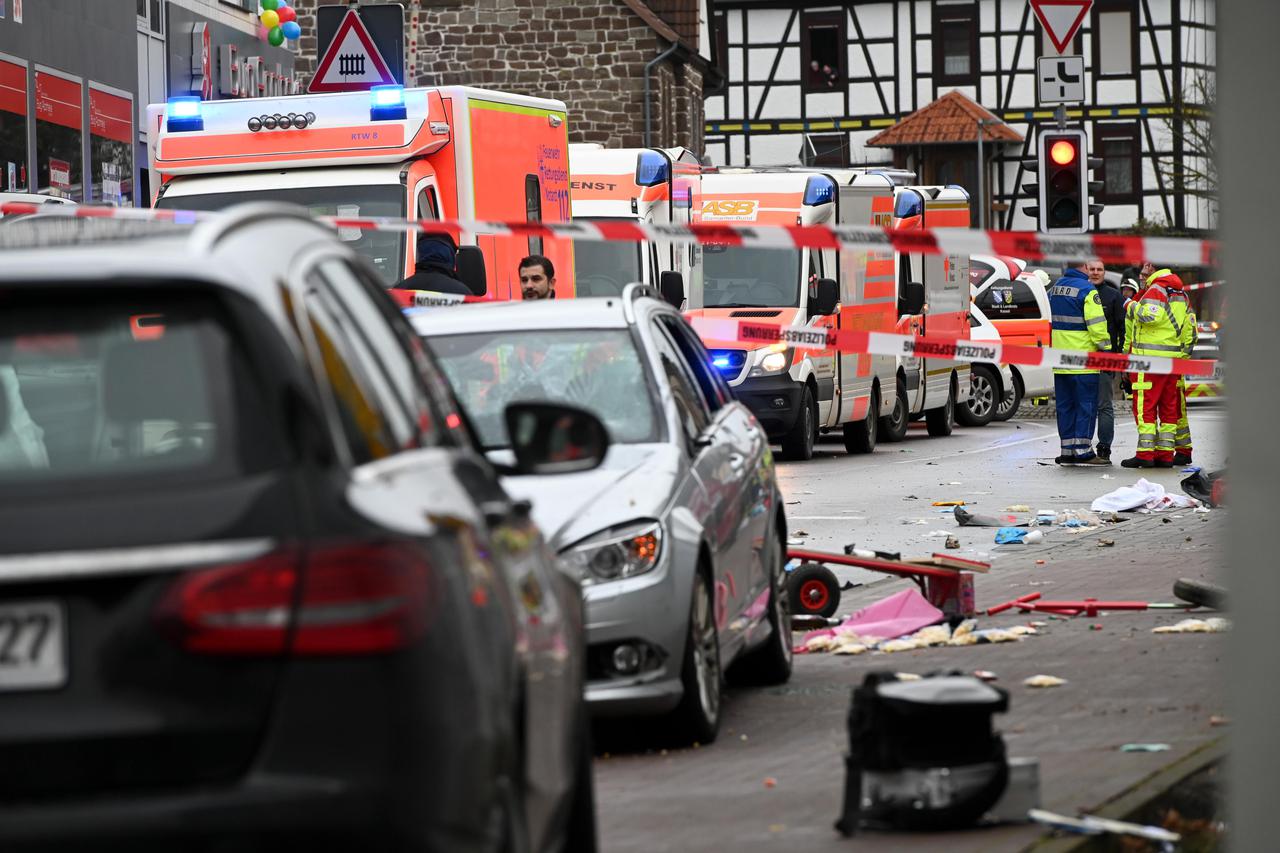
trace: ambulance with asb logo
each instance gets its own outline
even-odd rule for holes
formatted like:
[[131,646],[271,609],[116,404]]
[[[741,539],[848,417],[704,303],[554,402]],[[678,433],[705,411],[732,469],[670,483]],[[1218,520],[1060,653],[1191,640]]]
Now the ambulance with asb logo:
[[[148,109],[152,182],[159,208],[213,210],[251,201],[287,202],[307,208],[312,214],[345,217],[389,217],[402,220],[565,221],[570,217],[569,162],[565,105],[558,101],[466,87],[407,88],[391,85],[355,92],[203,102],[197,97],[177,97]],[[556,266],[558,296],[573,296],[573,243],[496,231],[457,234],[459,274],[478,298],[519,299],[518,261],[528,254],[545,254]],[[416,241],[410,231],[343,229],[339,234],[372,264],[384,286],[390,287],[415,271]],[[404,302],[413,303],[413,291],[392,291]]]
[[[663,225],[688,225],[693,221],[695,206],[699,203],[702,163],[688,149],[611,149],[595,143],[570,144],[570,190],[572,219],[602,223],[629,222]],[[574,283],[577,296],[619,296],[627,283],[643,282],[661,290],[673,303],[683,299],[687,287],[701,282],[701,250],[696,246],[682,246],[664,242],[603,241],[578,243],[575,247]]]
[[[969,399],[969,365],[943,359],[905,358],[716,339],[717,320],[782,325],[796,331],[855,330],[968,338],[968,258],[900,254],[888,248],[881,251],[749,247],[705,245],[701,287],[691,289],[687,314],[704,333],[715,366],[789,459],[810,459],[819,434],[839,431],[849,452],[871,452],[879,440],[902,440],[912,416],[926,416],[931,435],[949,434],[956,406]],[[962,189],[897,186],[893,175],[878,170],[724,169],[703,175],[698,221],[708,224],[851,225],[904,228],[968,226],[968,198]]]

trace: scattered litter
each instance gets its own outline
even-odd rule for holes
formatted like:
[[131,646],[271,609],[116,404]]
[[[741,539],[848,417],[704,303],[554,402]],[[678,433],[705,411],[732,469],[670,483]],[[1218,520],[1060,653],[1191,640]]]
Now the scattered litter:
[[1199,506],[1192,510],[1196,513],[1208,514],[1212,512],[1211,508],[1204,506]]
[[856,642],[839,642],[830,649],[832,654],[839,655],[855,655],[862,654],[870,650],[871,647],[865,644]]
[[1217,715],[1212,715],[1209,720],[1210,727],[1217,727],[1230,725],[1231,721],[1229,717]]
[[810,534],[805,530],[795,530],[795,537],[806,537]]
[[1022,520],[1016,515],[995,516],[969,512],[962,506],[956,506],[953,511],[954,516],[959,526],[988,527],[1025,526],[1029,523]]
[[1054,828],[1089,835],[1105,833],[1134,836],[1168,844],[1176,843],[1181,840],[1181,835],[1157,826],[1150,826],[1084,815],[1078,819],[1038,809],[1030,809],[1026,815],[1032,820]]
[[786,543],[790,546],[799,546],[804,545],[806,540],[799,538],[789,537]]
[[1036,518],[1036,524],[1042,526],[1048,526],[1055,523],[1057,516],[1057,512],[1053,510],[1038,510]]
[[1044,536],[1040,530],[1028,530],[1017,527],[1003,527],[997,530],[994,540],[995,544],[1037,544],[1043,542]]
[[913,681],[919,681],[923,678],[919,674],[906,672],[896,672],[895,677],[900,681],[904,681],[908,682]]
[[950,500],[948,501],[934,501],[931,506],[940,507],[961,507],[965,506],[965,501]]
[[1230,620],[1220,617],[1212,617],[1207,619],[1199,619],[1191,618],[1183,620],[1175,625],[1161,626],[1152,629],[1152,633],[1213,633],[1224,632],[1230,629]]
[[953,538],[952,533],[946,530],[935,530],[923,535],[926,538]]
[[903,498],[903,500],[916,500],[920,499],[917,496],[913,495],[908,495]]
[[764,787],[770,789],[775,788],[777,784],[777,780],[773,777],[765,777],[763,781],[764,783]]
[[795,501],[788,501],[787,500],[786,505],[799,505],[801,502],[797,500]]
[[748,735],[744,733],[740,735],[740,741],[745,742],[749,740]]
[[922,628],[942,622],[943,612],[929,603],[919,591],[912,587],[884,598],[848,616],[837,628],[816,632],[806,637],[806,647],[817,636],[827,635],[856,636],[861,642],[869,644],[866,638],[873,637],[892,639],[913,633]]
[[1113,547],[1115,543],[1114,540],[1108,539],[1099,539],[1096,546],[1100,548],[1105,547]]
[[1121,746],[1119,751],[1127,753],[1151,753],[1169,751],[1170,745],[1163,743],[1129,743]]
[[1174,508],[1190,508],[1197,505],[1197,501],[1187,496],[1169,494],[1162,485],[1140,478],[1133,486],[1123,486],[1095,499],[1090,506],[1091,510],[1127,511],[1137,509],[1144,509],[1150,511],[1159,511]]
[[1067,680],[1054,676],[1041,674],[1037,674],[1026,679],[1022,682],[1024,686],[1035,688],[1047,688],[1060,686],[1066,684]]
[[1097,527],[1102,524],[1102,520],[1099,516],[1092,512],[1077,510],[1067,510],[1056,514],[1055,523],[1060,526],[1073,527]]
[[901,523],[905,525],[929,525],[929,519],[919,518],[901,518]]
[[1101,479],[1108,480],[1114,479],[1113,475],[1107,474],[1103,474],[1102,476],[1101,474]]
[[1037,566],[1038,565],[1045,565],[1047,561],[1043,559],[1039,559],[1035,561]]
[[1020,635],[1009,629],[986,629],[979,631],[975,631],[973,635],[979,643],[995,643],[1014,642],[1018,640]]
[[1043,621],[1031,621],[1029,625],[1036,628],[1046,627],[1048,623]]
[[1167,517],[1166,517],[1162,519],[1162,523],[1167,524],[1173,523],[1172,522],[1171,518]]
[[1202,469],[1198,466],[1189,466],[1181,469],[1180,473],[1188,474],[1192,474],[1199,473]]
[[973,676],[985,682],[993,682],[998,680],[997,674],[993,672],[982,670],[978,670],[973,672]]
[[924,647],[924,645],[913,639],[896,639],[880,644],[879,650],[885,652],[890,653],[913,650]]
[[1028,505],[1020,504],[1016,504],[1005,507],[1005,512],[1014,512],[1027,513],[1031,511],[1030,507]]
[[955,486],[958,486],[963,485],[962,482],[958,481],[950,481],[950,482],[945,485]]
[[944,543],[944,549],[957,550],[961,547],[959,540],[953,536],[948,536]]
[[1104,626],[1098,623],[1095,623],[1090,626],[1090,631],[1102,631]]

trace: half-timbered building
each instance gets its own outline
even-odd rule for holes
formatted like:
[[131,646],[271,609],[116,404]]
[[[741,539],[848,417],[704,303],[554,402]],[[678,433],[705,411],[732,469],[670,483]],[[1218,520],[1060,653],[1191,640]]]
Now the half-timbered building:
[[[891,165],[913,169],[925,183],[960,183],[976,196],[981,133],[986,222],[992,227],[1033,229],[1026,207],[1024,160],[1034,155],[1037,128],[1053,121],[1053,107],[1037,105],[1036,58],[1059,55],[1025,0],[849,0],[842,2],[800,2],[796,0],[714,0],[711,31],[718,66],[726,72],[727,85],[706,99],[706,149],[713,163],[731,165]],[[1067,106],[1067,123],[1088,130],[1092,154],[1105,164],[1093,177],[1104,185],[1094,199],[1106,207],[1091,223],[1095,230],[1128,228],[1140,220],[1193,231],[1215,227],[1214,175],[1208,119],[1215,86],[1215,0],[1096,0],[1066,53],[1086,58],[1086,102]]]

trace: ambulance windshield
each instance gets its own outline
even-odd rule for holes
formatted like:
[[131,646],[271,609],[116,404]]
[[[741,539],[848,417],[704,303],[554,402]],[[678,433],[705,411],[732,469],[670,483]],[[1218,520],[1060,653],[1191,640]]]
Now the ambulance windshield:
[[793,307],[799,305],[800,253],[798,249],[772,249],[708,245],[704,247],[704,284],[703,307]]
[[644,281],[641,270],[641,244],[617,241],[598,242],[578,241],[574,247],[575,287],[577,296],[619,296],[628,283]]
[[[211,193],[189,192],[168,192],[157,201],[157,208],[185,210],[214,211],[249,202],[275,202],[300,205],[316,216],[405,217],[405,189],[398,185],[382,185],[293,187]],[[388,288],[402,279],[405,253],[405,235],[397,232],[348,229],[339,229],[339,238],[370,261]],[[179,182],[174,184],[174,189],[187,189]]]

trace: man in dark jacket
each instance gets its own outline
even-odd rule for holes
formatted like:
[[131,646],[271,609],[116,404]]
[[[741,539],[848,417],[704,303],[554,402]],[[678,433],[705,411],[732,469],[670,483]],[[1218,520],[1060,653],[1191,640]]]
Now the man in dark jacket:
[[[1124,298],[1119,289],[1105,278],[1105,267],[1101,260],[1095,258],[1089,261],[1084,271],[1096,290],[1102,304],[1108,332],[1112,341],[1111,352],[1121,352],[1124,340],[1125,315],[1124,310]],[[1099,377],[1099,388],[1096,453],[1099,457],[1110,459],[1112,442],[1114,438],[1115,424],[1113,401],[1117,374],[1113,372],[1101,371]]]
[[437,234],[426,234],[418,239],[415,274],[395,285],[396,289],[418,290],[461,295],[473,295],[468,287],[457,278],[455,270],[456,260],[456,248],[449,235]]

